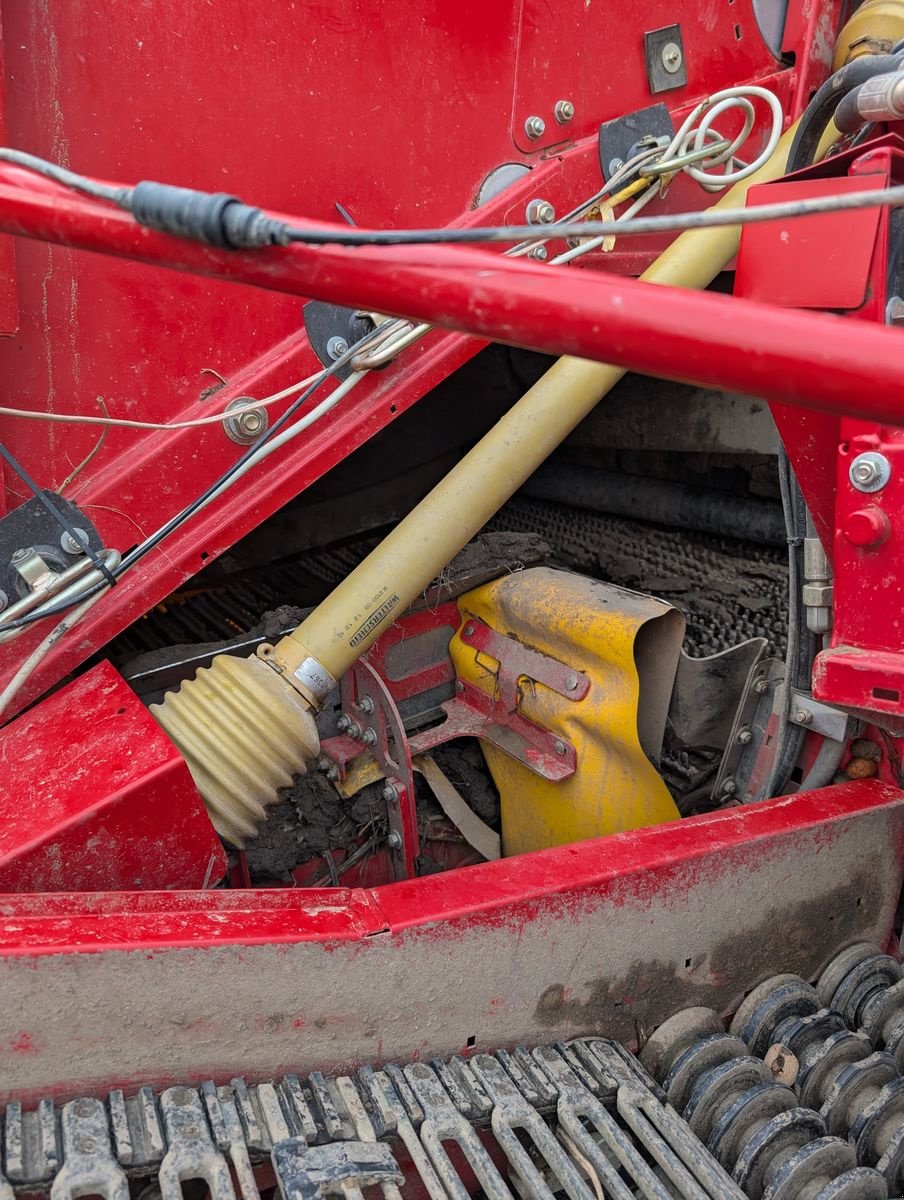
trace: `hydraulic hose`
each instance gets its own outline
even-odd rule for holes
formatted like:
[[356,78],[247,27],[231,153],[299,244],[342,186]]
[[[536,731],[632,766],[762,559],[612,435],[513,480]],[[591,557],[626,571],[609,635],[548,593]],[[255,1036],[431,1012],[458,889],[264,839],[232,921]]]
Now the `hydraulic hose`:
[[811,164],[816,157],[816,153],[841,101],[850,93],[874,76],[895,72],[901,68],[904,56],[885,54],[855,59],[830,76],[817,91],[800,120],[788,157],[788,173],[792,172]]

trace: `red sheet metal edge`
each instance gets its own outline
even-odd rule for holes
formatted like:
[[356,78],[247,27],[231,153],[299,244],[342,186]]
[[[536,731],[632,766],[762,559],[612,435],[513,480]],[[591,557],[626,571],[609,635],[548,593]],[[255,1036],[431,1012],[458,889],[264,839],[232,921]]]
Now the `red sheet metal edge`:
[[870,780],[779,800],[363,892],[192,893],[0,897],[0,1059],[4,1067],[0,1098],[60,1097],[117,1086],[275,1074],[543,1041],[599,1032],[630,1042],[683,1004],[710,1004],[728,1010],[756,980],[781,969],[812,976],[840,945],[861,939],[887,941],[904,875],[904,793]]

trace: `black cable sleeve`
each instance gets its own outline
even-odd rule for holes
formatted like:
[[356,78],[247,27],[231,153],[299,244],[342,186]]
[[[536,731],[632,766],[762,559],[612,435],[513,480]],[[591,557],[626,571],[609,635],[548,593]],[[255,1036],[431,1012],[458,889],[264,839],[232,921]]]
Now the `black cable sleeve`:
[[286,245],[289,241],[288,227],[284,222],[268,217],[259,209],[241,202],[237,197],[223,193],[210,193],[149,181],[141,181],[132,189],[127,205],[136,221],[144,226],[181,237],[203,242],[220,249],[252,249],[272,245]]

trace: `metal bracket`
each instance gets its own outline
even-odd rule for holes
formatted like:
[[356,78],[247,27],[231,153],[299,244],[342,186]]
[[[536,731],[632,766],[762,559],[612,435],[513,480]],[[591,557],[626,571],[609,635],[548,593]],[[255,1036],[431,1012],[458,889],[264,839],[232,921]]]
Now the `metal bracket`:
[[[318,301],[311,301],[303,306],[304,325],[311,347],[324,366],[330,366],[345,350],[371,331],[374,327],[374,321],[368,313]],[[338,379],[345,380],[351,375],[352,367],[350,362],[333,373]]]
[[848,713],[839,708],[816,701],[806,693],[792,690],[789,721],[836,741],[843,742],[849,735],[849,728],[852,718]]
[[417,862],[420,852],[412,758],[413,752],[397,707],[387,686],[374,668],[362,657],[341,680],[342,716],[340,727],[344,736],[327,740],[320,745],[323,754],[337,764],[340,775],[344,776],[346,765],[366,750],[370,751],[382,770],[386,783],[383,794],[387,807],[390,832],[388,842],[397,879],[412,878],[417,874]]
[[622,164],[638,152],[640,142],[646,140],[670,142],[674,134],[674,125],[667,106],[661,101],[652,105],[606,122],[600,125],[598,143],[601,172],[605,180],[609,179]]
[[656,94],[683,87],[687,84],[687,75],[684,51],[680,25],[676,23],[662,28],[644,33],[644,57],[647,77],[651,93]]
[[767,728],[773,713],[775,692],[784,679],[784,663],[775,659],[761,659],[752,665],[732,726],[712,793],[713,799],[723,803],[735,800],[746,803],[763,798],[757,791],[754,776],[760,753],[766,742]]
[[389,1183],[402,1184],[405,1178],[388,1145],[376,1142],[346,1141],[310,1148],[303,1140],[293,1138],[274,1144],[271,1157],[283,1200],[318,1200],[327,1195],[361,1196],[361,1189],[377,1184]]
[[448,719],[441,725],[417,734],[411,739],[412,754],[417,755],[455,738],[469,736],[488,741],[544,778],[555,782],[567,778],[575,772],[577,764],[574,748],[562,738],[524,718],[518,710],[524,678],[542,684],[568,700],[579,701],[587,695],[591,684],[588,677],[555,659],[526,647],[514,638],[498,633],[483,622],[473,618],[467,620],[458,634],[462,643],[496,660],[495,687],[491,695],[468,681],[457,680],[456,698],[441,705]]

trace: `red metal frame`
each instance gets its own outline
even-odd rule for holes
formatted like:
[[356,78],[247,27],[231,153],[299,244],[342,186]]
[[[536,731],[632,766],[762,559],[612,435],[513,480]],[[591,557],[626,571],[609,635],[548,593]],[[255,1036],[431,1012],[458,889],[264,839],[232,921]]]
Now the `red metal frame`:
[[[274,5],[251,23],[240,0],[221,0],[214,14],[178,9],[168,18],[166,0],[155,22],[136,12],[83,12],[73,21],[65,7],[35,10],[11,2],[3,5],[11,143],[112,178],[162,178],[213,190],[226,188],[272,206],[331,220],[338,200],[362,224],[522,221],[527,201],[541,195],[563,212],[598,186],[597,125],[650,102],[641,57],[644,31],[675,19],[666,0],[620,4],[617,42],[599,12],[573,0],[574,13],[516,0],[487,10],[471,3],[425,17],[403,5],[388,19],[347,0],[313,16],[306,7]],[[262,395],[305,375],[315,366],[292,299],[73,253],[68,248],[18,242],[16,248],[22,327],[16,340],[0,347],[6,399],[17,405],[99,413],[100,394],[115,414],[167,420],[200,415],[240,394]],[[406,409],[481,347],[475,339],[437,333],[356,390],[331,421],[280,454],[280,467],[210,508],[84,619],[78,646],[70,638],[50,656],[20,697],[26,703]],[[114,430],[70,488],[111,545],[128,547],[178,509],[234,458],[236,448],[217,430],[144,435]],[[681,18],[689,84],[662,96],[678,122],[707,90],[753,80],[774,89],[792,119],[825,75],[842,0],[790,4],[784,48],[796,66],[777,65],[758,36],[751,0],[739,0],[699,20]],[[3,421],[3,437],[45,486],[58,486],[98,442],[96,429]],[[649,238],[585,260],[584,265],[637,273],[664,243]],[[505,161],[530,167],[523,179],[474,213],[480,181]],[[517,80],[518,104],[537,105],[547,120],[547,136],[521,152],[512,142],[524,115],[513,101]],[[577,114],[566,127],[554,123],[539,89],[566,83]],[[704,206],[706,195],[681,176],[671,187],[665,208]],[[40,633],[2,651],[1,682]],[[229,382],[213,396],[204,368],[216,368]],[[204,72],[202,112],[198,103],[198,65],[214,61],[221,69]],[[526,68],[536,45],[543,46],[543,73]],[[6,479],[10,505],[25,498],[16,480]],[[374,78],[382,80],[382,101],[370,93]]]
[[[812,690],[818,699],[852,708],[900,716],[904,711],[904,669],[902,611],[904,556],[901,550],[901,515],[904,510],[904,437],[901,419],[876,420],[868,398],[847,414],[814,413],[777,405],[772,410],[822,541],[833,564],[833,626],[829,646],[816,657]],[[743,232],[736,284],[739,294],[786,305],[827,308],[845,312],[853,328],[868,323],[884,325],[889,294],[889,255],[901,251],[891,243],[892,212],[876,211],[803,221],[779,230],[768,226],[750,227]],[[863,149],[848,152],[783,182],[752,189],[751,204],[901,183],[904,178],[904,143],[891,133]],[[865,493],[854,488],[848,475],[851,461],[863,451],[880,451],[891,464],[891,479],[879,492]],[[900,341],[901,331],[888,331]]]
[[[58,1099],[112,1087],[250,1077],[473,1050],[599,1032],[631,1042],[674,1010],[676,993],[730,1011],[753,980],[774,972],[777,964],[811,977],[841,944],[867,939],[887,943],[904,875],[904,798],[897,788],[871,780],[639,830],[595,840],[368,890],[360,889],[7,896],[0,897],[0,982],[11,1002],[0,1007],[0,1102],[14,1094],[28,1103],[48,1094]],[[61,1011],[60,995],[72,995],[73,1005]]]
[[[79,892],[207,888],[216,885],[226,873],[226,856],[182,757],[138,699],[109,663],[101,663],[49,698],[3,734],[4,779],[0,794],[0,891],[37,892]],[[47,753],[48,730],[55,741],[55,753]]]

